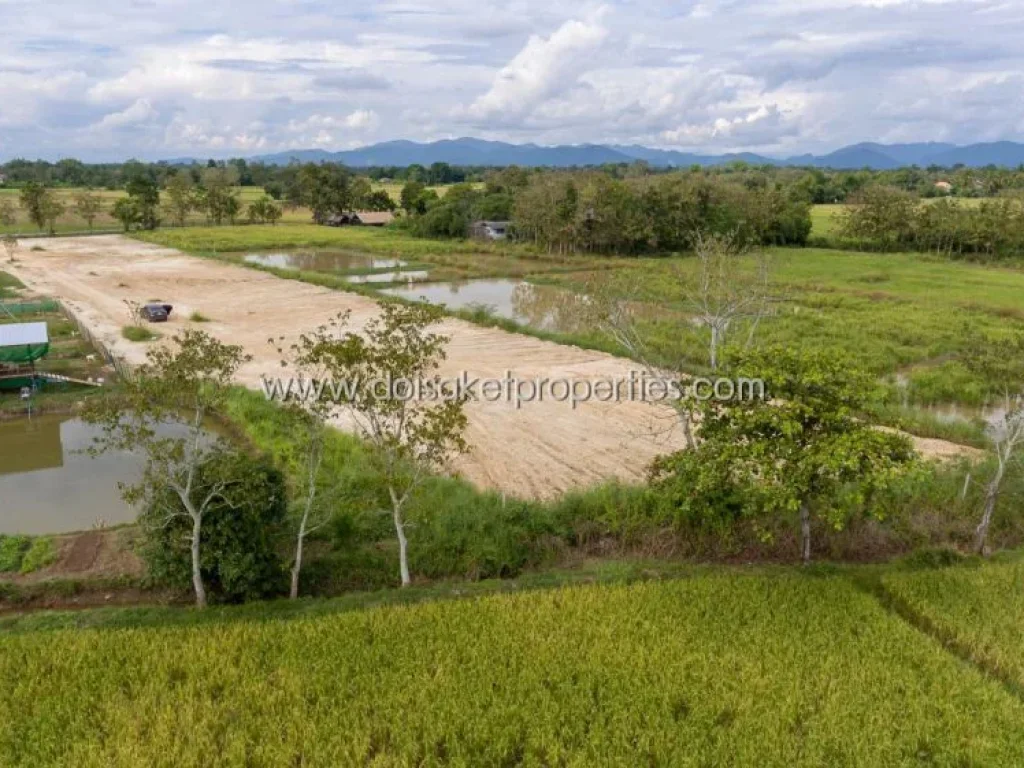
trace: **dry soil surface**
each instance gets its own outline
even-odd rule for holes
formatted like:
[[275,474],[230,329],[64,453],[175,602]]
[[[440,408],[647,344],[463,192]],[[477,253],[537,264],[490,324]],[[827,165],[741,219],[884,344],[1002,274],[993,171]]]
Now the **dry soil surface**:
[[[25,240],[18,264],[2,266],[36,292],[62,299],[112,353],[134,363],[143,362],[148,344],[128,342],[120,334],[128,319],[125,302],[158,300],[174,305],[171,322],[158,328],[167,336],[189,324],[187,319],[194,310],[212,319],[201,326],[224,342],[242,345],[254,358],[239,374],[239,382],[256,389],[262,377],[280,375],[279,359],[268,341],[271,337],[295,338],[348,309],[352,328],[359,328],[378,311],[376,302],[364,296],[323,288],[117,236]],[[516,407],[513,403],[476,401],[467,405],[469,453],[456,461],[454,469],[475,484],[522,497],[543,498],[613,477],[629,480],[640,478],[654,457],[684,445],[670,408],[641,402],[585,403],[576,406],[549,400]],[[452,338],[441,375],[501,378],[510,370],[517,379],[597,379],[629,376],[636,365],[628,360],[447,318],[440,330]],[[961,447],[933,440],[919,442],[919,448],[930,455],[947,456],[964,452]]]

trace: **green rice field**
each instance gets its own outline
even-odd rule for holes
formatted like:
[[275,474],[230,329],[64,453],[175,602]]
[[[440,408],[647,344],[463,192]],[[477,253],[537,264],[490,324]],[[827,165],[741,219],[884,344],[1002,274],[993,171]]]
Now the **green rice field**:
[[[0,637],[0,765],[23,766],[537,765],[806,766],[1016,766],[1024,763],[1024,703],[980,669],[961,661],[843,577],[782,571],[758,575],[723,570],[672,581],[618,586],[592,586],[346,612],[279,621],[244,618],[191,626],[15,632]],[[1005,594],[987,597],[997,609]]]

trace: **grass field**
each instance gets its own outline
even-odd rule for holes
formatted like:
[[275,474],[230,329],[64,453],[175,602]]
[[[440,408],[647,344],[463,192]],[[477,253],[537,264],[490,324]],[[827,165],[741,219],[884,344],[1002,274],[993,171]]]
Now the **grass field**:
[[242,619],[213,625],[114,630],[22,632],[0,636],[0,761],[6,766],[219,765],[710,765],[1015,766],[1024,762],[1024,704],[997,683],[952,656],[843,578],[790,573],[752,575],[724,572],[681,580],[625,586],[576,587],[471,600],[382,608],[275,622]]
[[[383,183],[379,182],[374,182],[372,186],[374,190],[384,190],[396,203],[400,202],[402,190],[406,182],[397,181]],[[442,198],[452,185],[431,185],[426,188],[435,192]],[[477,189],[481,189],[485,186],[483,182],[471,182],[472,186]]]
[[[965,329],[974,328],[996,334],[1013,330],[1024,331],[1024,271],[939,261],[912,254],[872,254],[814,249],[779,249],[771,250],[774,290],[785,299],[776,316],[763,322],[758,331],[761,342],[844,350],[879,377],[903,372],[909,383],[908,397],[919,403],[954,402],[979,405],[986,399],[981,384],[956,362],[968,342]],[[645,336],[662,359],[702,361],[705,352],[690,335],[678,333],[680,299],[672,270],[694,268],[692,260],[648,260],[638,262],[631,268],[607,273],[624,288],[636,284],[638,270],[645,300],[661,310],[644,313]],[[585,286],[572,274],[548,277],[548,281],[583,290]]]

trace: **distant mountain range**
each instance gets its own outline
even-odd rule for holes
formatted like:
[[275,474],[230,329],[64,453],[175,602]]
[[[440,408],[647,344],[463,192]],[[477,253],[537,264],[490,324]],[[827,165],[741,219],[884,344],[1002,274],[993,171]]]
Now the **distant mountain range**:
[[532,144],[514,144],[469,138],[429,142],[391,141],[352,150],[333,152],[318,149],[290,151],[250,158],[268,164],[283,165],[293,162],[338,162],[352,167],[428,165],[437,162],[468,166],[505,166],[509,165],[563,167],[626,163],[642,160],[658,167],[714,166],[739,161],[755,164],[802,166],[842,169],[890,169],[913,165],[950,167],[960,164],[970,167],[996,166],[1015,167],[1024,163],[1024,144],[1011,142],[982,143],[965,146],[934,142],[886,145],[875,143],[862,143],[845,147],[822,156],[808,154],[784,158],[775,158],[749,153],[706,155],[634,146],[585,144],[581,145],[543,146]]

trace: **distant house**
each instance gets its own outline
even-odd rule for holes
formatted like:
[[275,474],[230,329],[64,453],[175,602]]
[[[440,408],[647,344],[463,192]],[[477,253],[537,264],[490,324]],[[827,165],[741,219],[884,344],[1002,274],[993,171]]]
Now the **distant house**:
[[340,227],[341,226],[371,226],[382,227],[391,223],[394,219],[394,214],[385,210],[384,212],[349,212],[340,214],[336,214],[327,218],[324,223],[328,226]]
[[365,226],[385,226],[393,222],[395,217],[393,213],[389,211],[373,212],[357,212],[355,215],[356,221],[353,223],[361,224]]
[[473,223],[470,227],[470,236],[478,239],[499,240],[503,240],[507,237],[510,226],[510,222],[506,221],[485,221],[481,220]]
[[934,185],[935,189],[945,194],[951,193],[953,189],[953,185],[949,182],[944,180],[939,180]]
[[0,186],[2,186],[6,185],[7,178],[5,174],[1,173],[0,174]]

